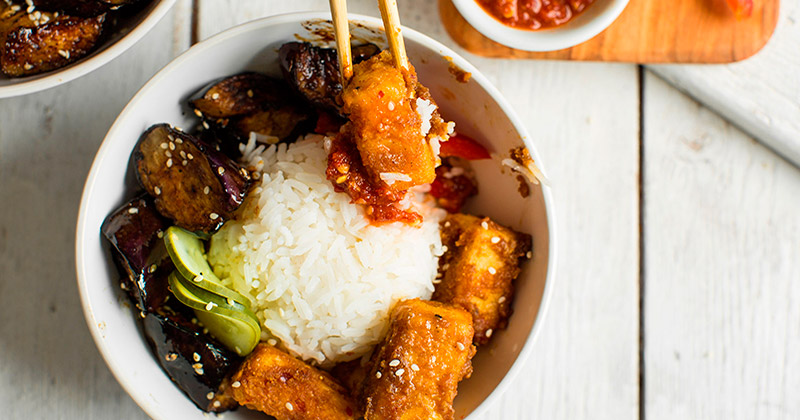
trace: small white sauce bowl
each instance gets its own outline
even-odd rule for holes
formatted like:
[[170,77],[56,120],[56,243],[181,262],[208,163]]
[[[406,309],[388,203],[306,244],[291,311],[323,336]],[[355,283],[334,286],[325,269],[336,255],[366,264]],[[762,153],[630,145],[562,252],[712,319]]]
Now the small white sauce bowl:
[[537,30],[531,30],[517,29],[503,24],[478,4],[477,0],[452,0],[459,12],[467,21],[471,25],[485,36],[499,43],[519,50],[544,52],[565,49],[582,43],[594,37],[611,25],[622,12],[630,0],[596,0],[582,12],[565,24],[552,28]]

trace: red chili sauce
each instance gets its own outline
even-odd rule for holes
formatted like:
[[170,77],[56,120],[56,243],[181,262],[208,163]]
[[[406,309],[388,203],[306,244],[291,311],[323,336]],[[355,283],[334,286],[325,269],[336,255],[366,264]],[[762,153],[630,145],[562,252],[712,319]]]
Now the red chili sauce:
[[566,23],[583,11],[595,0],[477,0],[478,4],[494,17],[505,25],[520,29],[535,30],[555,27]]

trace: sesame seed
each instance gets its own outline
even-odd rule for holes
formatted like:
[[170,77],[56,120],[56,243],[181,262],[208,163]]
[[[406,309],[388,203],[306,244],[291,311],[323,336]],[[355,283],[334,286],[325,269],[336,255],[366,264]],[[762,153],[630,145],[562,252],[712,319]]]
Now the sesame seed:
[[491,337],[493,333],[493,329],[489,329],[485,332],[485,336],[488,338]]
[[433,284],[440,284],[442,282],[441,277],[440,279],[437,275],[437,278],[432,281]]
[[501,296],[498,300],[498,303],[504,303],[506,301],[506,297],[505,296]]
[[181,150],[179,153],[181,157],[185,159],[187,156],[185,152],[186,151]]
[[29,70],[33,69],[34,66],[33,65],[29,63],[25,63],[23,67],[25,70]]
[[270,338],[267,342],[270,346],[274,346],[277,345],[277,340],[273,338]]
[[195,362],[199,362],[201,358],[201,356],[196,352],[194,352],[193,355],[193,359]]
[[395,372],[396,376],[400,377],[401,376],[402,376],[405,371],[405,370],[401,368],[402,369],[399,369]]
[[254,95],[253,91],[252,90],[248,90],[246,93],[248,97],[252,98]]
[[193,156],[190,152],[189,154],[188,152],[187,157],[189,160],[193,160]]
[[203,191],[205,195],[208,195],[210,191],[210,187],[208,186],[206,186]]
[[394,102],[390,101],[388,104],[388,107],[389,111],[393,111],[395,108]]
[[416,364],[412,364],[411,367],[412,370],[415,371],[419,371],[420,369],[418,365]]
[[138,208],[134,207],[128,209],[128,213],[133,214],[137,214],[138,212]]
[[500,238],[496,236],[491,238],[491,243],[495,244],[499,242],[500,240]]
[[217,306],[216,304],[212,302],[208,302],[205,307],[206,310],[208,311],[212,310],[215,306]]
[[343,175],[336,179],[336,183],[339,184],[344,183],[347,179],[347,175]]
[[219,93],[216,93],[212,94],[211,98],[214,100],[220,99],[218,98],[220,97]]
[[[221,406],[221,402],[218,400],[217,400],[213,402],[213,407],[215,408],[219,408]],[[220,417],[221,417],[221,414],[217,416]]]
[[168,136],[167,136],[170,141],[174,141],[175,139],[175,138],[172,134],[168,134]]
[[465,347],[462,343],[458,342],[457,345],[458,349],[461,351],[462,351],[466,348]]
[[447,263],[442,266],[442,270],[446,270],[449,269],[450,265],[451,264]]
[[166,162],[166,166],[169,167],[171,167],[173,164],[173,162],[171,158]]
[[174,140],[176,144],[182,144],[183,142],[184,141],[180,138],[178,138]]
[[194,110],[195,115],[202,118],[203,115],[201,111],[197,109]]
[[[58,50],[58,54],[67,59],[69,59],[70,54],[69,53],[68,51],[62,50]],[[37,19],[32,19],[35,20]]]
[[157,269],[157,264],[153,264],[148,268],[149,273],[154,273]]
[[393,360],[389,362],[389,366],[394,367],[400,365],[400,361],[397,359],[393,359]]
[[487,222],[485,221],[481,222],[481,224],[483,228],[488,230],[489,227]]
[[185,158],[182,162],[182,166],[187,166],[188,164],[188,160],[185,160]]
[[219,218],[219,215],[216,213],[211,213],[210,212],[209,217],[211,220],[215,220]]
[[168,147],[169,145],[169,149],[174,151],[176,147],[174,142],[170,141]]
[[206,121],[204,121],[203,120],[202,125],[205,129],[209,129],[210,127]]
[[203,365],[202,363],[196,363],[192,365],[193,370],[194,368],[195,373],[199,375],[203,375],[204,374]]
[[159,239],[163,238],[164,232],[160,230],[157,232],[157,236]]
[[200,282],[204,279],[202,275],[198,275],[193,278],[194,283],[195,282]]
[[239,388],[241,385],[242,384],[238,381],[235,381],[231,384],[232,388]]
[[218,173],[219,175],[223,175],[225,172],[225,168],[223,167],[219,167],[218,169]]
[[446,227],[446,228],[451,226],[451,222],[447,221],[444,223],[444,227]]
[[[166,157],[170,158],[172,157],[172,153],[170,151],[166,151],[165,154]],[[172,144],[171,142],[170,144]]]
[[443,245],[442,248],[442,252],[445,253],[450,249],[445,245]]
[[161,194],[161,190],[160,187],[156,186],[154,187],[154,191],[156,195],[160,195]]
[[488,270],[489,273],[493,275],[496,274],[497,270],[493,267],[489,267]]
[[212,400],[214,397],[214,392],[209,392],[206,396],[206,397],[208,400]]
[[526,254],[526,256],[528,259],[532,258],[532,252],[530,251],[529,250]]
[[173,353],[169,353],[165,356],[165,360],[169,361],[173,361],[177,359],[177,354]]
[[160,145],[161,148],[166,150],[168,148],[168,144],[166,142],[162,142]]
[[287,410],[292,411],[293,411],[293,406],[290,402],[286,402],[285,406]]
[[436,361],[436,356],[432,356],[431,359],[431,363],[435,363]]

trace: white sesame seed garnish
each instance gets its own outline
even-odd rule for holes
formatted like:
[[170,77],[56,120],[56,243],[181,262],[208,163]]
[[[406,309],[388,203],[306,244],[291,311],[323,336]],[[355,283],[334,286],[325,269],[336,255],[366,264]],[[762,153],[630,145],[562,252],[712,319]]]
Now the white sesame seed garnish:
[[442,266],[442,270],[446,270],[449,269],[450,265],[451,264],[447,263]]
[[206,186],[203,191],[205,195],[208,195],[210,191],[210,187],[208,186]]
[[277,340],[273,338],[270,338],[267,342],[270,346],[274,346],[277,345]]
[[204,121],[203,120],[202,125],[205,129],[209,129],[210,127],[206,121]]
[[466,348],[465,347],[462,343],[458,342],[457,345],[458,349],[461,351],[462,351]]
[[389,101],[388,106],[389,111],[393,111],[395,109],[395,105],[393,101]]
[[177,354],[173,353],[169,353],[165,356],[165,360],[169,361],[173,361],[177,359]]
[[442,248],[442,252],[445,253],[450,249],[445,245],[443,245]]
[[500,238],[496,236],[491,238],[491,243],[496,244],[500,241]]
[[201,111],[197,109],[194,110],[195,115],[202,118],[203,115]]
[[195,373],[199,375],[203,375],[204,374],[203,365],[202,363],[196,363],[192,365],[193,370],[194,368]]
[[156,186],[154,187],[154,191],[156,195],[160,195],[161,194],[161,190],[160,187]]
[[209,217],[211,220],[215,220],[219,218],[219,215],[216,213],[211,213],[210,212]]
[[219,167],[218,169],[218,173],[219,175],[223,175],[225,171],[225,168],[223,167]]
[[501,296],[498,300],[498,303],[502,303],[501,304],[505,302],[506,301],[506,297],[505,296]]
[[432,356],[431,359],[431,363],[435,363],[436,361],[436,356]]
[[201,358],[201,356],[196,352],[194,352],[193,355],[193,359],[195,362],[199,362]]
[[175,138],[172,134],[168,134],[168,136],[167,136],[170,141],[174,141],[175,139]]
[[286,402],[285,406],[287,410],[292,411],[293,411],[293,406],[290,402]]
[[389,362],[389,366],[394,367],[400,365],[400,360],[398,359],[394,359]]
[[137,214],[138,212],[138,208],[134,207],[132,207],[128,209],[128,213],[133,214]]
[[182,162],[182,166],[187,166],[188,164],[188,160],[185,160],[185,158]]
[[402,376],[405,371],[405,370],[401,368],[402,369],[398,369],[395,373],[395,375],[399,377]]
[[488,270],[489,273],[493,275],[496,274],[497,270],[493,267],[489,267]]
[[491,337],[493,333],[493,329],[489,329],[485,332],[485,336],[488,338]]
[[23,66],[23,67],[25,70],[29,70],[33,69],[34,66],[33,65],[29,63],[25,63]]
[[447,221],[444,223],[444,227],[446,227],[446,228],[451,226],[451,222]]
[[185,159],[187,156],[186,157],[186,152],[182,150],[179,153],[180,156]]
[[213,302],[208,302],[205,307],[206,310],[208,311],[212,310],[215,306],[218,306]]
[[189,160],[193,160],[193,156],[190,152],[189,154],[188,152],[187,157]]
[[220,99],[218,98],[220,97],[219,93],[216,93],[212,94],[211,98],[214,100]]
[[160,230],[157,232],[157,236],[159,239],[163,238],[164,232]]
[[153,264],[148,268],[149,273],[154,273],[157,269],[157,264]]
[[206,397],[208,400],[212,400],[214,397],[214,392],[209,392],[206,396]]
[[173,164],[173,162],[171,158],[166,162],[166,166],[169,167],[171,167]]
[[253,91],[252,90],[248,90],[246,93],[248,97],[252,98],[254,95]]
[[165,154],[166,157],[170,158],[172,157],[172,153],[170,151],[166,151]]
[[528,259],[532,258],[532,252],[530,251],[529,250],[526,254],[526,256]]
[[176,144],[182,144],[183,142],[184,141],[180,138],[178,138],[174,140]]
[[168,144],[166,142],[162,142],[160,145],[161,148],[166,150],[168,148]]
[[169,149],[174,151],[176,147],[174,142],[172,141],[170,142],[169,143]]
[[487,222],[485,221],[481,222],[481,224],[483,228],[488,230],[489,227]]
[[415,371],[419,371],[420,369],[418,365],[416,364],[412,364],[411,367],[412,370]]
[[195,282],[200,282],[204,279],[202,275],[198,275],[193,278],[194,283]]
[[[213,407],[215,408],[219,408],[221,406],[221,402],[218,400],[217,400],[213,402]],[[217,417],[221,417],[221,414],[217,416]]]
[[242,384],[238,381],[235,381],[231,384],[232,388],[239,388],[241,385]]
[[[65,58],[65,59],[69,59],[70,56],[69,51],[63,50],[58,50],[58,54]],[[35,20],[37,19],[33,19],[31,20]]]

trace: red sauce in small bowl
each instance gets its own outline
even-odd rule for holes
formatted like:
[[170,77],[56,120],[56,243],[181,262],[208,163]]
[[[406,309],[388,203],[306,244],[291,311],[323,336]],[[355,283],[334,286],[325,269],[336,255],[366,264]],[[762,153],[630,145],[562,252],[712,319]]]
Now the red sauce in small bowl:
[[565,24],[592,4],[596,0],[476,0],[480,6],[495,18],[505,25],[519,29],[536,30],[550,28]]

